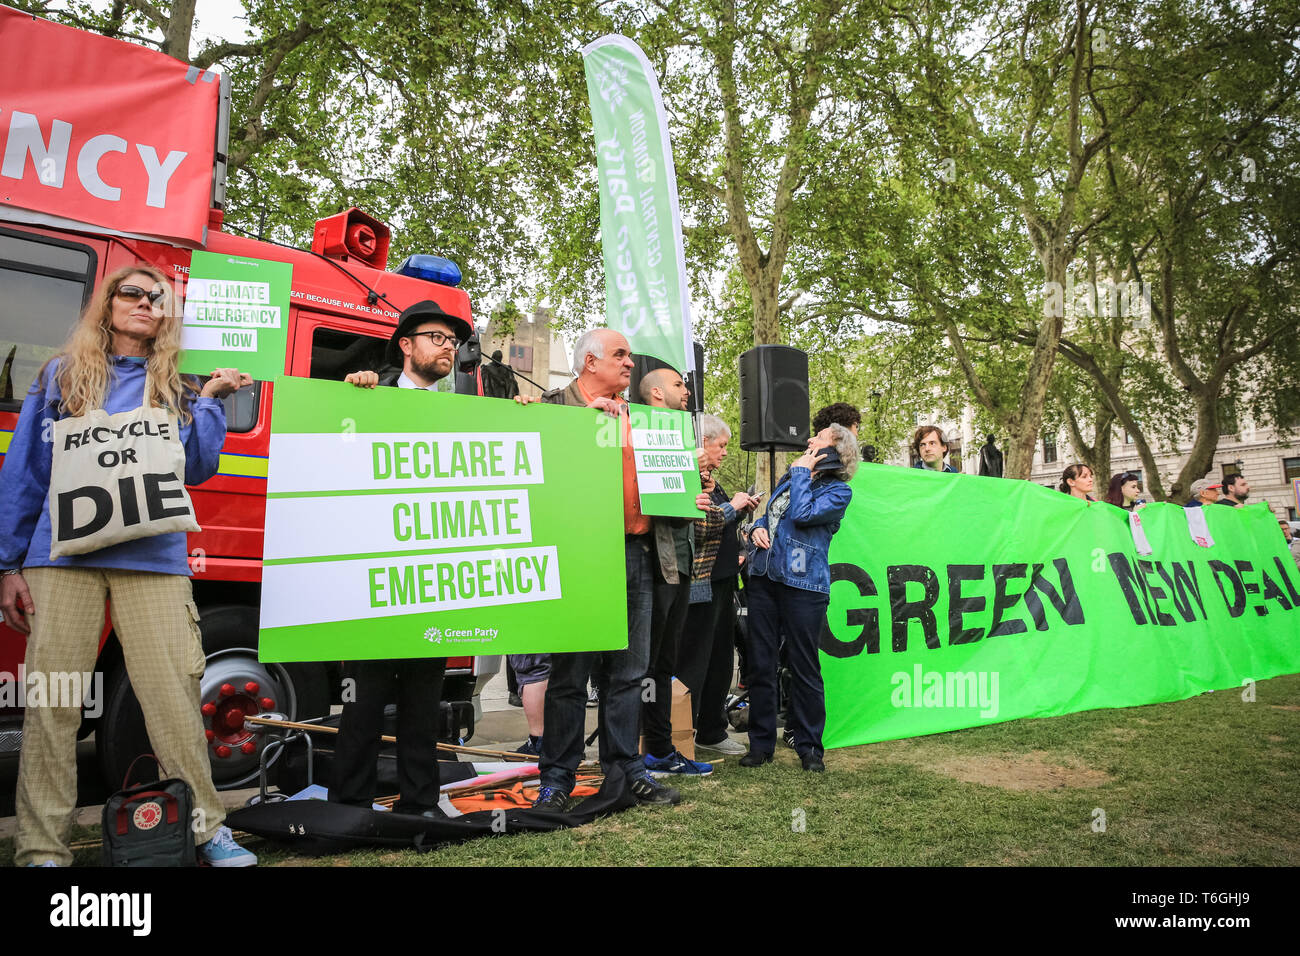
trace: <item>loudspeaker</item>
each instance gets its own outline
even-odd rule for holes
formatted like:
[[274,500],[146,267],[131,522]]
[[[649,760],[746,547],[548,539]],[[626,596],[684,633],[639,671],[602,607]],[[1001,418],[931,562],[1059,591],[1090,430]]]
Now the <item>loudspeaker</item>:
[[[628,394],[629,402],[644,404],[640,394],[640,382],[644,376],[659,368],[670,368],[669,364],[654,356],[633,353],[632,358],[634,364]],[[704,359],[703,347],[698,343],[693,343],[695,359],[695,369],[686,379],[686,383],[691,392],[687,410],[694,413],[703,412],[703,375],[702,370]]]
[[739,356],[740,424],[740,443],[743,450],[804,450],[809,436],[810,413],[808,389],[808,357],[805,352],[791,347],[778,345],[760,345]]

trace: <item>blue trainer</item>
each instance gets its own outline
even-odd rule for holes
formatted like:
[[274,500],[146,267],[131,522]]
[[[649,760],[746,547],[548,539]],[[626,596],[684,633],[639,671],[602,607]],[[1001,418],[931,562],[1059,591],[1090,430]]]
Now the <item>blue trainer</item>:
[[667,757],[657,758],[647,754],[644,759],[646,769],[652,776],[659,778],[671,775],[686,775],[707,776],[713,772],[712,764],[690,760],[674,749]]
[[258,861],[256,855],[240,846],[234,841],[232,833],[228,827],[222,826],[210,840],[196,848],[200,862],[216,867],[244,867],[256,865]]

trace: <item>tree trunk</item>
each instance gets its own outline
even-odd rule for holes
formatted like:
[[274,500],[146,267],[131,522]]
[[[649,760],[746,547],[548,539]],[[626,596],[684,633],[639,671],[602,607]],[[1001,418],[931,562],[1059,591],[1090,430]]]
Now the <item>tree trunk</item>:
[[168,55],[187,63],[190,61],[190,46],[197,0],[173,0],[165,25],[162,25],[164,36],[162,51]]
[[1193,446],[1170,491],[1170,500],[1181,501],[1187,497],[1192,482],[1206,475],[1212,467],[1214,455],[1220,436],[1218,417],[1217,397],[1221,383],[1216,380],[1208,383],[1196,394],[1197,410],[1197,431]]
[[[1028,479],[1031,475],[1034,455],[1040,434],[1044,408],[1058,346],[1063,332],[1063,308],[1060,298],[1052,294],[1053,290],[1063,290],[1065,286],[1066,260],[1058,228],[1046,232],[1040,255],[1044,269],[1044,298],[1042,319],[1037,334],[1029,366],[1020,393],[1020,402],[1017,410],[1008,420],[1009,434],[1005,477],[1017,479]],[[1036,226],[1031,225],[1031,234]]]

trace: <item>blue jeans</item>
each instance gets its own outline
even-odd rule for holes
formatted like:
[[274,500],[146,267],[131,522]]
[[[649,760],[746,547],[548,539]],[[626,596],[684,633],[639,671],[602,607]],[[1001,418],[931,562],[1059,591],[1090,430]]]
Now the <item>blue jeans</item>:
[[819,637],[829,600],[828,594],[795,588],[759,575],[750,575],[748,586],[748,652],[751,752],[770,755],[775,750],[778,701],[777,678],[779,637],[785,635],[789,665],[792,672],[789,725],[794,729],[796,751],[802,756],[823,756],[822,736],[825,723],[824,686],[820,672]]
[[647,775],[638,745],[642,682],[648,672],[652,606],[652,563],[649,536],[626,537],[625,544],[628,619],[627,649],[623,650],[555,654],[551,656],[551,674],[545,698],[544,717],[545,731],[539,763],[541,785],[570,793],[574,787],[576,770],[583,756],[588,677],[594,672],[601,673],[599,716],[599,758],[604,769],[620,765],[629,781]]

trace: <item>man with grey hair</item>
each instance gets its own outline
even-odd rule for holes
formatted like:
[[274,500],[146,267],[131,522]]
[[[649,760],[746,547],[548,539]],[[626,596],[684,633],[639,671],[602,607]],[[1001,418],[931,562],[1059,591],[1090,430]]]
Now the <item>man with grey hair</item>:
[[625,776],[630,793],[642,804],[676,804],[681,794],[656,782],[648,773],[638,751],[638,738],[642,683],[649,666],[653,568],[651,522],[640,510],[627,407],[620,394],[628,388],[634,364],[626,337],[612,329],[595,329],[581,335],[574,347],[575,380],[566,388],[547,391],[541,398],[547,403],[596,408],[620,419],[622,441],[622,477],[628,629],[626,650],[551,654],[544,713],[545,728],[539,762],[541,788],[534,808],[551,812],[567,812],[584,746],[587,681],[594,671],[602,675],[599,714],[600,763],[608,776],[617,766]]

